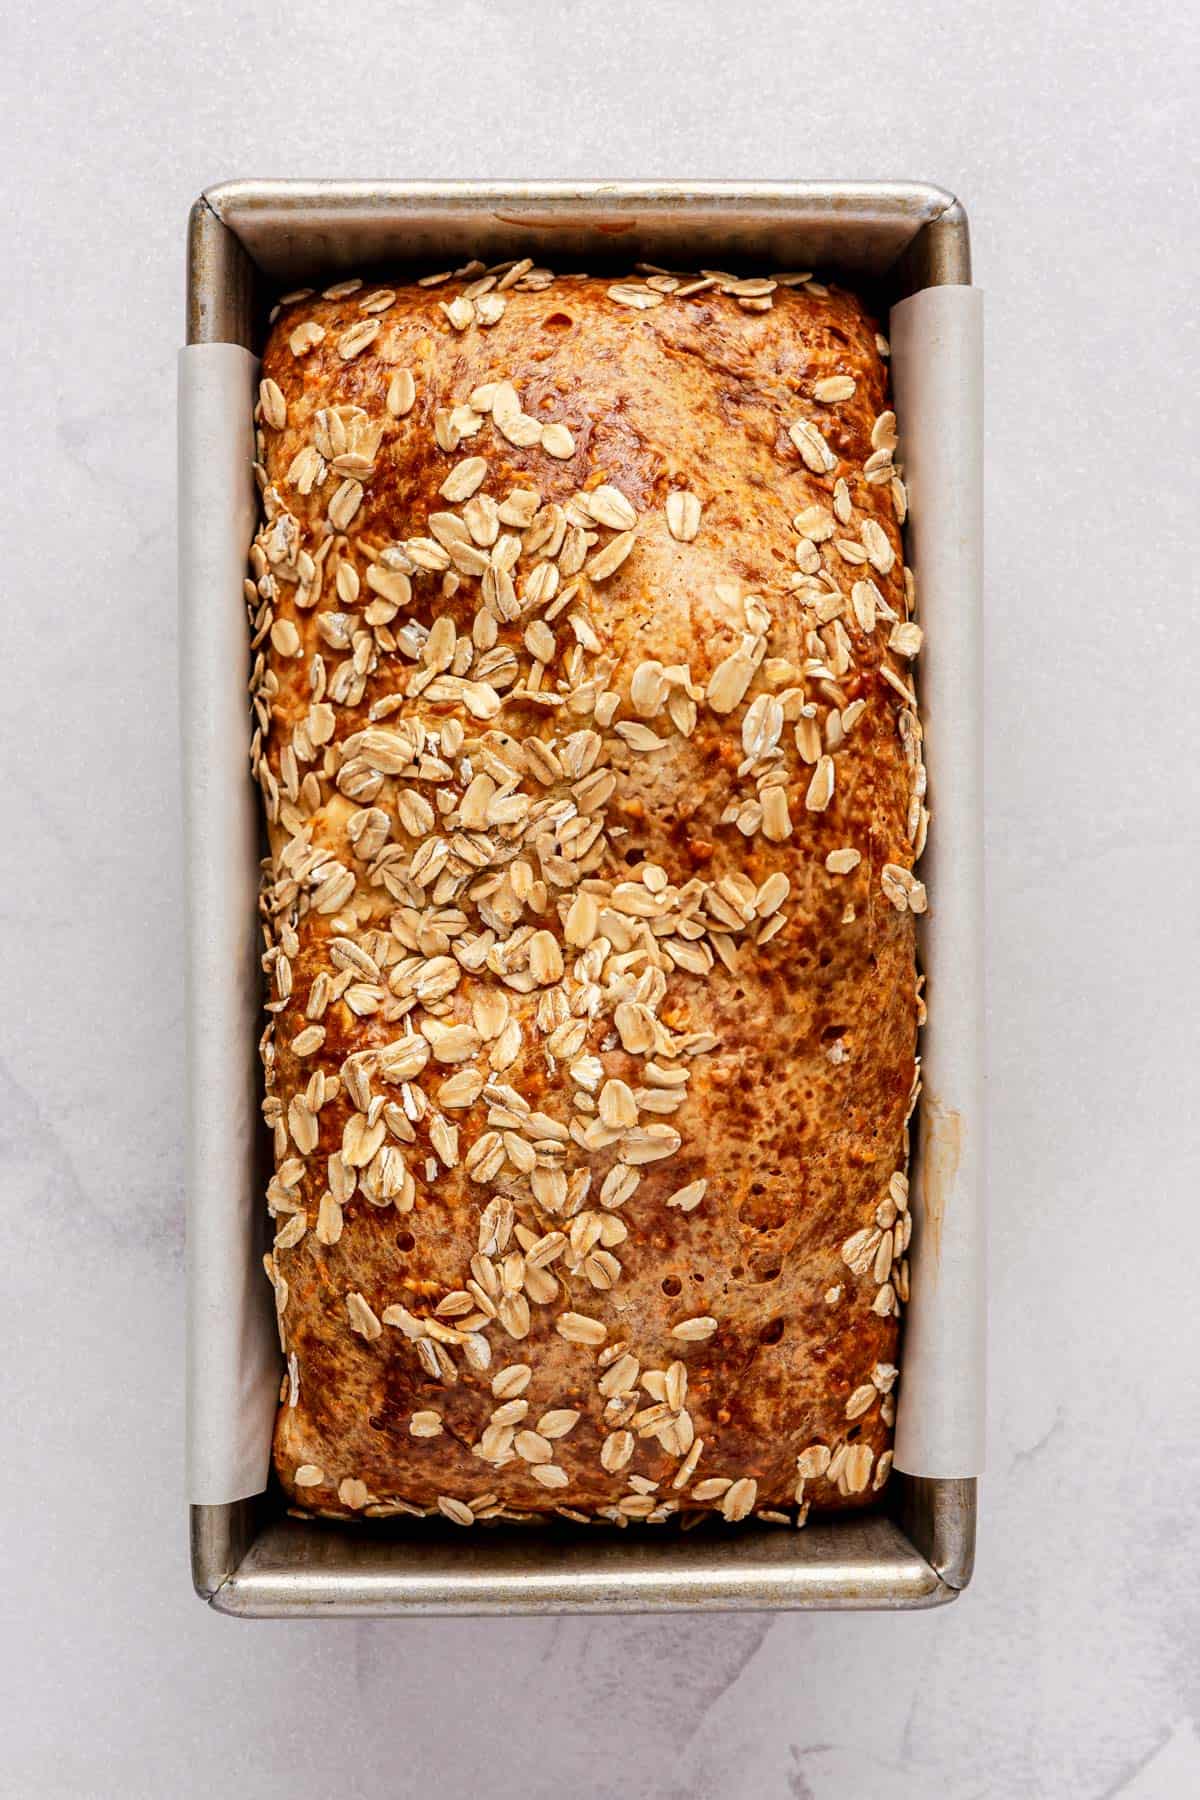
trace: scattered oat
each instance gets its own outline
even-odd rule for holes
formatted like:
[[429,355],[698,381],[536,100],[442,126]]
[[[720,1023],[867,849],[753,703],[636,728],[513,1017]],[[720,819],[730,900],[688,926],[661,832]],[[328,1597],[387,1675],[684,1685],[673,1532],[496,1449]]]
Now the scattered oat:
[[560,1315],[555,1324],[556,1332],[569,1342],[581,1345],[596,1347],[604,1343],[607,1336],[607,1328],[600,1320],[568,1310]]
[[632,550],[636,535],[635,531],[629,530],[614,537],[601,549],[594,553],[584,565],[585,572],[594,581],[603,580],[617,571]]
[[733,1482],[721,1498],[720,1510],[727,1521],[735,1522],[747,1517],[754,1507],[757,1495],[757,1482],[751,1478],[742,1478]]
[[558,459],[568,459],[575,454],[575,441],[569,429],[561,423],[552,423],[544,426],[541,431],[541,447],[546,454]]
[[378,337],[381,327],[378,319],[365,319],[349,328],[338,337],[336,345],[339,356],[345,361],[349,361],[363,352]]
[[634,309],[645,310],[662,304],[665,297],[661,292],[639,284],[615,284],[607,289],[608,296],[619,304]]
[[875,520],[865,519],[861,528],[862,541],[871,565],[882,574],[886,575],[894,566],[895,556],[890,541],[880,525]]
[[325,329],[314,321],[307,321],[295,327],[289,335],[289,346],[294,357],[299,359],[323,341],[326,335]]
[[685,1341],[703,1341],[712,1336],[719,1327],[716,1319],[707,1315],[699,1315],[680,1322],[671,1329],[672,1337]]
[[806,809],[813,812],[823,811],[828,807],[833,796],[835,783],[835,770],[833,757],[824,754],[819,759],[810,781],[805,800]]
[[881,886],[884,893],[898,911],[910,910],[914,913],[923,913],[927,906],[927,894],[924,885],[907,869],[897,864],[884,864],[881,873]]
[[703,1198],[707,1188],[707,1178],[700,1178],[676,1190],[669,1195],[665,1203],[668,1207],[689,1213],[698,1206]]
[[691,1498],[698,1502],[704,1503],[725,1496],[733,1485],[732,1480],[727,1477],[709,1477],[696,1484],[691,1491]]
[[442,497],[453,502],[467,500],[474,494],[487,477],[488,469],[486,459],[481,456],[473,456],[464,459],[453,468],[441,485],[438,491]]
[[837,461],[820,431],[807,420],[801,419],[792,424],[788,429],[788,433],[803,462],[813,473],[820,474],[831,472],[837,467]]
[[701,503],[695,494],[688,490],[674,490],[667,496],[666,513],[669,531],[674,538],[682,542],[692,541],[698,534],[701,518]]
[[475,308],[473,302],[461,295],[450,302],[439,302],[439,308],[454,329],[461,332],[469,328],[475,321]]
[[631,530],[637,524],[637,513],[631,502],[618,488],[611,484],[603,484],[579,497],[595,522],[617,531]]
[[287,404],[281,389],[273,379],[267,378],[260,382],[259,393],[262,415],[266,423],[277,430],[282,430],[287,422]]
[[856,384],[853,378],[846,376],[832,376],[816,381],[813,390],[814,398],[825,405],[851,399],[856,391]]

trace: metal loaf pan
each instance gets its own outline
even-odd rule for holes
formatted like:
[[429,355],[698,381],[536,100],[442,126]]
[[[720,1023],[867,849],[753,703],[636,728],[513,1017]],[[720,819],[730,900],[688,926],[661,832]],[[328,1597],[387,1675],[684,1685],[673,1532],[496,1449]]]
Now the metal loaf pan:
[[[970,284],[967,216],[952,194],[916,183],[507,183],[238,181],[207,189],[191,210],[188,250],[187,341],[259,346],[271,296],[313,275],[383,263],[435,266],[526,255],[558,265],[627,269],[637,259],[667,264],[834,269],[873,286],[883,306],[929,286]],[[465,1534],[427,1522],[346,1528],[287,1517],[277,1495],[190,1509],[192,1568],[196,1591],[220,1611],[243,1617],[451,1614],[614,1613],[700,1610],[924,1608],[952,1601],[971,1579],[975,1539],[976,1482],[895,1475],[884,1508],[791,1531],[751,1529],[646,1535],[595,1528],[495,1529]]]

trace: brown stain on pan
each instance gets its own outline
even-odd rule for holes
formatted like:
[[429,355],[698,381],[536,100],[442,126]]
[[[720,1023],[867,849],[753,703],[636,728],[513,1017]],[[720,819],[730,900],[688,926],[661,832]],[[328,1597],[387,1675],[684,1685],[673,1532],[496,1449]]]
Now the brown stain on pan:
[[[542,230],[572,231],[578,229],[578,222],[558,215],[516,214],[497,212],[492,216],[502,224]],[[603,236],[619,237],[635,231],[639,222],[636,218],[593,222],[588,228]]]

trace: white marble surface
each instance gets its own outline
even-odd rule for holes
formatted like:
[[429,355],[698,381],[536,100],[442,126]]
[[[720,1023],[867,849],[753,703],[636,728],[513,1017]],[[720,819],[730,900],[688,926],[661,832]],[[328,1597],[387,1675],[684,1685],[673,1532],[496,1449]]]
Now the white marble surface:
[[[1198,25],[1185,4],[783,4],[753,9],[732,29],[718,1],[293,5],[71,6],[48,0],[7,18],[0,95],[5,180],[5,428],[4,982],[0,1021],[1,1282],[6,1296],[0,1792],[5,1796],[509,1795],[832,1800],[902,1796],[1184,1796],[1200,1787],[1196,1258],[1197,1084],[1196,417],[1194,86]],[[189,1593],[181,1480],[180,909],[174,627],[174,354],[181,335],[184,215],[202,184],[233,174],[924,176],[964,196],[989,307],[988,690],[994,1384],[978,1575],[967,1597],[940,1615],[242,1626],[208,1613]]]

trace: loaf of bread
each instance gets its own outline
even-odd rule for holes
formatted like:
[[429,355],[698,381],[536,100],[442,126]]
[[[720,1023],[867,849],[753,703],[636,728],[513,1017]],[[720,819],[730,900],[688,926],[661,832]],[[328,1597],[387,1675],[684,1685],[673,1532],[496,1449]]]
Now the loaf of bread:
[[263,521],[251,553],[256,770],[269,824],[261,909],[269,987],[264,1112],[274,1140],[272,1279],[286,1363],[274,1456],[289,1502],[317,1515],[664,1522],[703,1514],[801,1524],[809,1511],[872,1503],[888,1478],[900,1312],[907,1297],[907,1121],[915,1098],[919,994],[912,922],[926,895],[912,871],[927,821],[911,662],[921,643],[900,545],[905,506],[883,340],[858,298],[797,272],[756,279],[644,269],[627,280],[555,274],[525,262],[374,286],[349,279],[281,301],[266,345],[256,420]]

